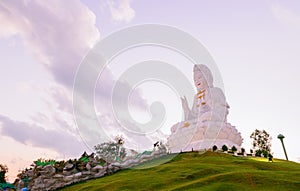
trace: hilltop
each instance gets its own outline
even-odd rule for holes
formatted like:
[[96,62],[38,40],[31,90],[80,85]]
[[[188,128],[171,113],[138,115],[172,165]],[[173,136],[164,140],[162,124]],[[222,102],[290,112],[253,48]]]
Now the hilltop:
[[[234,156],[222,153],[208,152],[201,154],[197,152],[183,153],[176,155],[168,155],[142,164],[136,168],[123,170],[111,175],[81,183],[76,184],[59,190],[63,191],[86,190],[92,191],[105,190],[206,190],[261,190],[265,191],[286,190],[296,190],[300,188],[300,164],[293,162],[275,159],[273,163],[264,158],[250,157],[242,157]],[[161,164],[157,166],[155,164]],[[165,162],[164,164],[160,163]]]

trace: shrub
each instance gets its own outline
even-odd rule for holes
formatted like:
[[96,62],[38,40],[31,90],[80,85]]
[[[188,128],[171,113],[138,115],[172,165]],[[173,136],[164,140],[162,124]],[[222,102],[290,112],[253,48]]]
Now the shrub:
[[231,150],[233,151],[231,152],[236,152],[237,150],[238,149],[234,146],[232,146]]
[[267,158],[269,154],[269,152],[265,150],[262,152],[264,157]]
[[49,159],[50,160],[41,159],[39,159],[36,161],[33,162],[38,166],[40,166],[53,165],[51,166],[55,165],[55,162],[57,161],[53,160]]
[[225,144],[224,146],[223,144],[222,149],[223,152],[228,151],[228,148]]
[[243,148],[241,148],[241,153],[244,154],[245,153],[245,149]]
[[8,169],[6,165],[4,165],[0,164],[0,183],[6,183],[5,176],[5,175],[8,171]]
[[213,149],[214,152],[218,149],[216,145],[215,146],[214,144]]
[[255,156],[260,157],[261,157],[262,151],[260,149],[255,151]]

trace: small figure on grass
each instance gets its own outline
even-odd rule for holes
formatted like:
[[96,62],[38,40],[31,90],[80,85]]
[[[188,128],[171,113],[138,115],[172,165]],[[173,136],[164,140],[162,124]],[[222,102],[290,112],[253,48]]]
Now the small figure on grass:
[[273,158],[272,154],[269,153],[268,156],[269,162],[273,162]]

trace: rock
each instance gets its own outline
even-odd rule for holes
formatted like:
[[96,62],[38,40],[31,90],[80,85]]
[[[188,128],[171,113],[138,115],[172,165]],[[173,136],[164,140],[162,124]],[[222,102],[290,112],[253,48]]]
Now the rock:
[[63,180],[65,181],[63,182],[69,182],[73,180],[73,175],[68,175],[70,176],[64,176]]
[[80,180],[83,181],[91,179],[92,178],[88,176],[83,178]]
[[91,170],[92,167],[91,166],[89,162],[86,166],[86,168],[88,171]]
[[64,184],[66,183],[60,182],[56,183],[53,187],[53,190],[56,190],[57,188],[61,188],[67,185]]
[[101,171],[99,172],[95,174],[94,174],[93,178],[98,178],[104,176],[106,173],[106,171]]
[[[110,174],[122,169],[129,167],[134,166],[140,163],[142,159],[134,159],[128,160],[123,163],[115,162],[103,167],[99,165],[99,160],[95,160],[95,158],[90,156],[89,158],[89,162],[84,162],[76,160],[69,160],[68,162],[62,161],[55,163],[55,166],[50,165],[44,166],[33,166],[34,168],[26,171],[22,173],[21,177],[27,177],[28,181],[27,186],[30,191],[46,191],[55,190],[77,182],[101,177],[107,174]],[[20,180],[21,181],[17,181],[16,186],[19,190],[25,186],[24,181]],[[154,158],[148,155],[142,157],[145,161]],[[78,171],[82,169],[85,171]],[[60,170],[57,169],[58,166]]]
[[64,169],[63,174],[64,175],[66,176],[76,173],[76,171],[74,167],[73,169],[69,171],[65,171]]
[[34,171],[31,169],[26,172],[27,177],[32,177],[34,175]]
[[82,171],[88,170],[86,168],[86,164],[88,163],[85,162],[78,162],[76,165],[76,169],[81,172]]
[[43,182],[43,180],[41,176],[40,176],[36,178],[35,177],[34,182],[36,184],[42,184]]
[[44,183],[39,183],[41,184],[35,184],[34,188],[38,190],[45,190],[42,188],[46,188],[46,187]]
[[23,180],[21,180],[18,186],[18,188],[22,188],[25,187],[25,184]]
[[86,171],[82,172],[82,175],[87,176],[92,174],[91,171]]
[[96,172],[98,172],[103,169],[103,167],[99,165],[95,166],[95,167],[91,169],[91,171]]
[[55,174],[53,177],[53,178],[57,179],[61,179],[65,176],[60,174]]
[[55,174],[56,171],[54,167],[50,165],[46,165],[48,166],[45,166],[41,169],[40,174],[42,175],[49,176],[53,176],[51,175]]
[[63,169],[64,171],[68,171],[73,170],[74,166],[75,165],[69,163],[67,164],[66,165]]
[[80,178],[82,176],[82,172],[79,172],[73,175],[75,179],[76,178]]
[[48,188],[57,182],[56,181],[55,179],[45,179],[44,182],[46,188]]

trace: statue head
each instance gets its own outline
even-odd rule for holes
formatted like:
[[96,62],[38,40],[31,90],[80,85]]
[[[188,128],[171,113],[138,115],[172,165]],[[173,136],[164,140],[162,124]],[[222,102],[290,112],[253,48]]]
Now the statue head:
[[200,64],[198,65],[194,65],[194,70],[193,68],[194,76],[194,82],[196,87],[198,91],[201,91],[209,87],[213,87],[213,78],[212,74],[210,70],[207,66]]

